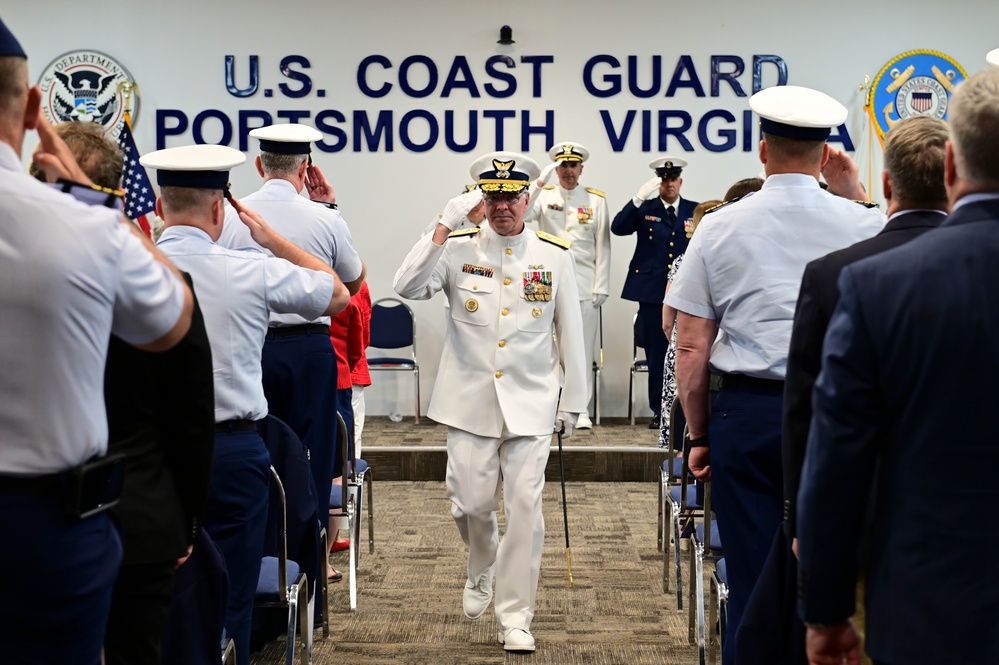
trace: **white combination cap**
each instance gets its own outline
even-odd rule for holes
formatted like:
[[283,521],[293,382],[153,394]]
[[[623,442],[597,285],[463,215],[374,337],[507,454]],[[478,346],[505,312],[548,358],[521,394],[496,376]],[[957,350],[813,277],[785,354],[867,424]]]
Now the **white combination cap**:
[[846,107],[825,93],[809,88],[797,86],[776,86],[759,91],[749,98],[749,107],[761,117],[761,130],[765,133],[800,140],[826,140],[833,128],[845,123],[848,113]]
[[486,192],[518,192],[528,187],[540,174],[540,168],[536,162],[525,155],[518,153],[501,151],[487,154],[480,157],[474,161],[470,169],[470,174],[480,189]]
[[209,189],[218,189],[228,192],[229,180],[229,170],[245,162],[246,158],[242,152],[225,146],[213,145],[190,145],[155,151],[140,157],[140,165],[157,170],[157,183],[161,186],[183,187]]
[[569,162],[584,162],[588,160],[589,156],[589,152],[587,148],[578,142],[567,141],[555,143],[548,153],[550,160],[558,162],[564,161]]

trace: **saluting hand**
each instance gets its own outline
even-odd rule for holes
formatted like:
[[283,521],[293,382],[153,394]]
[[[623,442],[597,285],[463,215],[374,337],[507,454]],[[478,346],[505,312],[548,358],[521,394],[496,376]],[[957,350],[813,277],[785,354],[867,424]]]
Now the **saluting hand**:
[[93,184],[89,177],[85,174],[78,164],[72,152],[44,115],[40,113],[37,130],[41,143],[32,158],[33,162],[44,171],[48,182],[55,182],[61,178],[89,185]]
[[859,178],[859,168],[855,161],[845,152],[834,148],[830,148],[828,161],[823,165],[821,172],[829,187],[829,191],[835,195],[854,200],[869,200],[861,185]]
[[336,203],[335,193],[333,187],[326,179],[319,167],[314,164],[307,167],[306,173],[305,184],[309,194],[309,198],[314,201],[319,201],[331,204]]

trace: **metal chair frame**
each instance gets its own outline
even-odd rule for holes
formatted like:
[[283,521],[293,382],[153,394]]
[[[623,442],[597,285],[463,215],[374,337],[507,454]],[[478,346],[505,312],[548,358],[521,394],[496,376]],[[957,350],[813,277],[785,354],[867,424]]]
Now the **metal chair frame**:
[[348,522],[348,530],[350,534],[349,557],[349,593],[351,611],[357,608],[357,574],[360,567],[361,552],[358,545],[361,535],[363,484],[367,482],[368,537],[370,554],[374,554],[373,472],[370,466],[363,472],[354,472],[357,466],[355,457],[350,453],[349,438],[344,418],[337,412],[342,453],[342,475],[341,480],[343,513],[329,513],[334,516],[346,515]]
[[[415,314],[408,304],[397,298],[382,298],[372,303],[373,318],[377,308],[388,309],[395,307],[404,307],[409,316],[412,323],[412,335],[408,346],[412,346],[412,354],[411,358],[402,363],[380,362],[380,357],[368,357],[368,370],[370,371],[412,372],[414,376],[415,388],[414,424],[419,424],[420,416],[420,369],[417,361],[416,324]],[[373,340],[371,347],[379,349],[385,349],[375,344]],[[406,348],[404,346],[388,348]],[[388,303],[393,303],[390,308]]]
[[638,348],[644,349],[644,337],[640,329],[637,325],[637,320],[638,316],[636,312],[633,318],[633,360],[630,370],[629,399],[629,420],[631,425],[635,425],[635,413],[636,409],[635,398],[635,381],[637,373],[649,373],[648,360],[638,357]]
[[722,580],[717,567],[717,561],[709,579],[709,608],[708,627],[709,631],[708,652],[708,665],[716,665],[719,653],[723,647],[723,640],[726,633],[728,620],[728,599],[729,589],[727,584]]
[[[287,510],[286,497],[283,484],[276,470],[271,466],[272,491],[277,491],[280,504],[278,538],[278,599],[274,601],[254,600],[254,607],[271,607],[288,608],[288,623],[285,665],[294,665],[296,647],[301,646],[300,665],[310,665],[312,661],[313,642],[309,619],[308,592],[309,588],[307,576],[304,572],[299,572],[292,584],[288,585],[287,572],[288,555],[287,550]],[[299,644],[297,635],[300,631],[302,640]]]

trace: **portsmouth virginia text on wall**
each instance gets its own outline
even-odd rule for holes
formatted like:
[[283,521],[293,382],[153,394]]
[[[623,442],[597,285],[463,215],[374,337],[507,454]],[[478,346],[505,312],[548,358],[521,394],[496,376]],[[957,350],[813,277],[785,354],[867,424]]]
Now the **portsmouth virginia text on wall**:
[[[218,80],[232,97],[248,107],[230,111],[214,110],[157,109],[156,114],[157,149],[170,146],[170,139],[190,132],[194,142],[227,145],[246,152],[250,130],[277,122],[295,122],[313,125],[326,136],[316,144],[319,151],[388,152],[400,149],[419,153],[443,147],[457,153],[509,149],[528,151],[531,136],[543,136],[547,147],[556,141],[556,109],[537,108],[545,102],[533,103],[529,109],[509,104],[514,95],[544,100],[548,88],[546,73],[555,60],[554,55],[494,55],[475,62],[460,54],[445,63],[418,53],[399,60],[378,54],[365,56],[356,64],[356,91],[339,97],[379,100],[393,94],[392,108],[323,108],[327,93],[321,71],[313,70],[308,56],[287,55],[275,63],[279,78],[276,86],[268,87],[261,81],[269,71],[255,54],[242,59],[227,55]],[[695,144],[711,152],[755,150],[753,115],[742,103],[737,109],[713,108],[695,115],[684,108],[689,98],[744,98],[768,85],[786,85],[789,73],[784,59],[776,55],[711,55],[708,61],[696,62],[692,55],[646,57],[597,54],[582,62],[577,99],[569,113],[596,113],[615,153],[640,144],[642,151],[695,150]],[[664,100],[654,108],[600,109],[601,101],[617,97]],[[402,109],[397,101],[400,94],[409,100],[447,100],[432,107]],[[841,143],[845,150],[855,149],[845,126],[841,126],[829,141]],[[288,108],[272,111],[262,110],[260,99],[277,97],[287,102]]]

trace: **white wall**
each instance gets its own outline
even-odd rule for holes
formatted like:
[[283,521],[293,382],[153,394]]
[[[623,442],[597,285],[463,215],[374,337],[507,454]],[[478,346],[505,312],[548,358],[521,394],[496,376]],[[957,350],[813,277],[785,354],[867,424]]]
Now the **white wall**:
[[[519,112],[530,110],[533,124],[541,124],[546,110],[555,111],[554,140],[577,140],[592,150],[582,183],[605,190],[613,215],[651,174],[646,165],[660,150],[643,151],[637,125],[623,151],[614,153],[598,112],[609,109],[619,128],[627,110],[679,109],[691,113],[696,128],[687,134],[696,149],[686,155],[672,139],[667,150],[689,160],[682,195],[697,200],[720,197],[731,182],[761,171],[754,152],[743,152],[739,122],[736,150],[710,153],[697,142],[696,121],[711,109],[726,109],[739,118],[748,104],[723,83],[719,97],[697,97],[685,87],[670,99],[662,94],[681,54],[691,56],[699,78],[709,95],[711,55],[735,55],[744,59],[747,70],[738,80],[751,94],[753,54],[777,54],[788,64],[789,83],[820,88],[851,108],[850,133],[859,146],[863,96],[857,87],[895,55],[915,48],[937,49],[956,59],[971,74],[984,66],[984,53],[997,46],[994,28],[999,12],[986,0],[941,4],[847,0],[837,3],[655,1],[544,3],[403,2],[388,0],[357,2],[149,2],[113,0],[96,5],[74,2],[8,3],[2,17],[28,51],[32,80],[59,54],[83,48],[106,52],[127,68],[141,88],[141,106],[134,131],[141,152],[156,148],[155,115],[157,109],[179,109],[192,118],[204,109],[219,109],[234,120],[243,109],[341,111],[349,136],[353,111],[395,110],[395,123],[409,109],[426,109],[442,121],[447,108],[463,119],[469,110],[508,109],[518,111],[518,119],[507,122],[505,149],[520,150]],[[315,158],[333,183],[359,252],[366,262],[373,298],[391,296],[392,275],[423,227],[469,179],[468,167],[476,155],[495,149],[492,120],[480,124],[478,146],[469,153],[452,153],[442,138],[430,152],[409,152],[400,143],[396,125],[395,150],[316,153]],[[605,308],[604,415],[625,416],[633,304],[618,298],[634,243],[634,238],[613,238],[612,296]],[[638,99],[626,91],[609,98],[596,98],[585,90],[581,77],[586,60],[597,54],[639,58],[639,83],[648,86],[653,56],[662,56],[664,87],[654,98]],[[462,89],[442,99],[441,86],[455,56],[465,56],[478,86],[503,84],[485,75],[484,62],[495,53],[513,56],[518,89],[512,98],[471,97]],[[443,340],[444,319],[439,298],[414,305],[418,318],[425,413]],[[414,54],[428,55],[442,71],[436,93],[418,100],[401,93],[397,78],[401,61]],[[275,89],[274,97],[235,98],[225,90],[224,56],[236,55],[237,86],[247,84],[248,55],[260,55],[261,88]],[[292,54],[307,57],[314,86],[309,96],[291,100],[276,90],[281,81],[299,87],[278,73],[280,59]],[[356,80],[359,61],[373,53],[389,57],[394,68],[371,67],[370,82],[396,84],[387,96],[375,99],[362,95]],[[552,55],[555,62],[542,66],[541,97],[532,97],[530,68],[519,60],[524,55]],[[235,195],[253,192],[260,180],[247,164],[232,173]],[[504,48],[495,43],[501,24],[512,25],[516,45]],[[390,407],[376,388],[369,392],[371,413],[386,413]],[[544,164],[545,137],[535,134],[528,153]],[[408,384],[399,384],[401,412],[411,413]],[[168,147],[193,142],[190,131],[167,141]],[[208,124],[205,141],[219,140],[218,124]],[[767,67],[763,84],[773,85],[776,70]],[[422,85],[426,77],[412,76],[413,85]],[[463,122],[457,139],[466,137]]]

